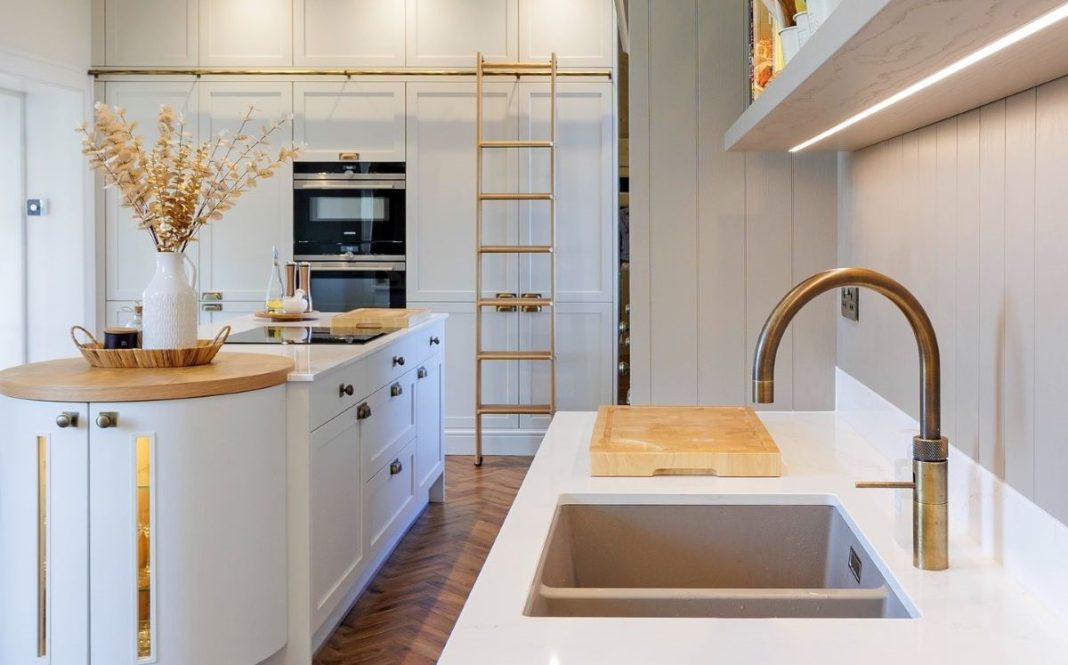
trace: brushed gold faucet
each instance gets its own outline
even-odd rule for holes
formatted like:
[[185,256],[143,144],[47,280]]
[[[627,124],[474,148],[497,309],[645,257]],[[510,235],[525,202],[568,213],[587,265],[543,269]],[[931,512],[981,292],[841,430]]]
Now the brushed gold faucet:
[[896,488],[913,490],[913,562],[916,567],[927,570],[943,570],[948,568],[948,505],[947,475],[948,441],[940,432],[940,357],[936,335],[930,320],[920,302],[902,285],[884,274],[864,268],[839,268],[815,274],[800,283],[784,296],[767,319],[757,342],[753,370],[753,398],[756,403],[771,403],[774,399],[774,363],[781,339],[791,320],[810,300],[827,291],[848,286],[863,286],[882,294],[894,303],[908,320],[917,342],[920,358],[920,435],[913,437],[913,482],[858,482],[856,486],[862,488]]

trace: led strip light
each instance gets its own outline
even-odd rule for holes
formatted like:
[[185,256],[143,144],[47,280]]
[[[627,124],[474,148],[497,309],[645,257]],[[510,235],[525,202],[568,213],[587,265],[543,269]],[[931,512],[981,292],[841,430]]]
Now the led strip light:
[[877,103],[823,132],[790,149],[790,152],[797,152],[805,149],[898,103],[979,62],[1063,20],[1068,17],[1068,2],[942,69],[882,101]]

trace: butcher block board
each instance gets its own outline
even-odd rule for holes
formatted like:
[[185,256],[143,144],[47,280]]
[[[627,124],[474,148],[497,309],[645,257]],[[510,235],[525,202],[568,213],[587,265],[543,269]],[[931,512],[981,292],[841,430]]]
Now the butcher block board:
[[423,308],[362,308],[334,316],[331,322],[331,328],[405,328],[417,325],[429,319],[431,315],[430,310]]
[[590,467],[592,476],[713,475],[718,476],[781,476],[781,455],[778,447],[753,410],[747,407],[653,406],[602,406],[599,410],[590,444]]

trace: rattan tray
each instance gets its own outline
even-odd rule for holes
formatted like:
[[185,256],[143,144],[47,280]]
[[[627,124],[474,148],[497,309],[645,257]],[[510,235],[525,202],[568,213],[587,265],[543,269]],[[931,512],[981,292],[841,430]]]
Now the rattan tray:
[[[71,338],[92,367],[109,368],[154,368],[185,367],[209,364],[223,346],[230,332],[230,326],[223,327],[213,340],[198,340],[196,347],[172,349],[105,349],[88,330],[80,326],[74,326],[71,330]],[[80,342],[76,335],[79,331],[88,338],[89,342]]]

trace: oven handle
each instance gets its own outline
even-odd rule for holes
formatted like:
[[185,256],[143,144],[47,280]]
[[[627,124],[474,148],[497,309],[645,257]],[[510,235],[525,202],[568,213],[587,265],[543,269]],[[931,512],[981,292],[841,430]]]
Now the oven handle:
[[378,271],[401,272],[406,271],[406,262],[400,262],[396,263],[390,262],[355,262],[351,263],[329,262],[314,262],[310,264],[312,273],[328,271],[339,272],[374,272]]
[[341,181],[337,182],[321,181],[293,181],[293,190],[405,190],[405,182],[358,181]]

